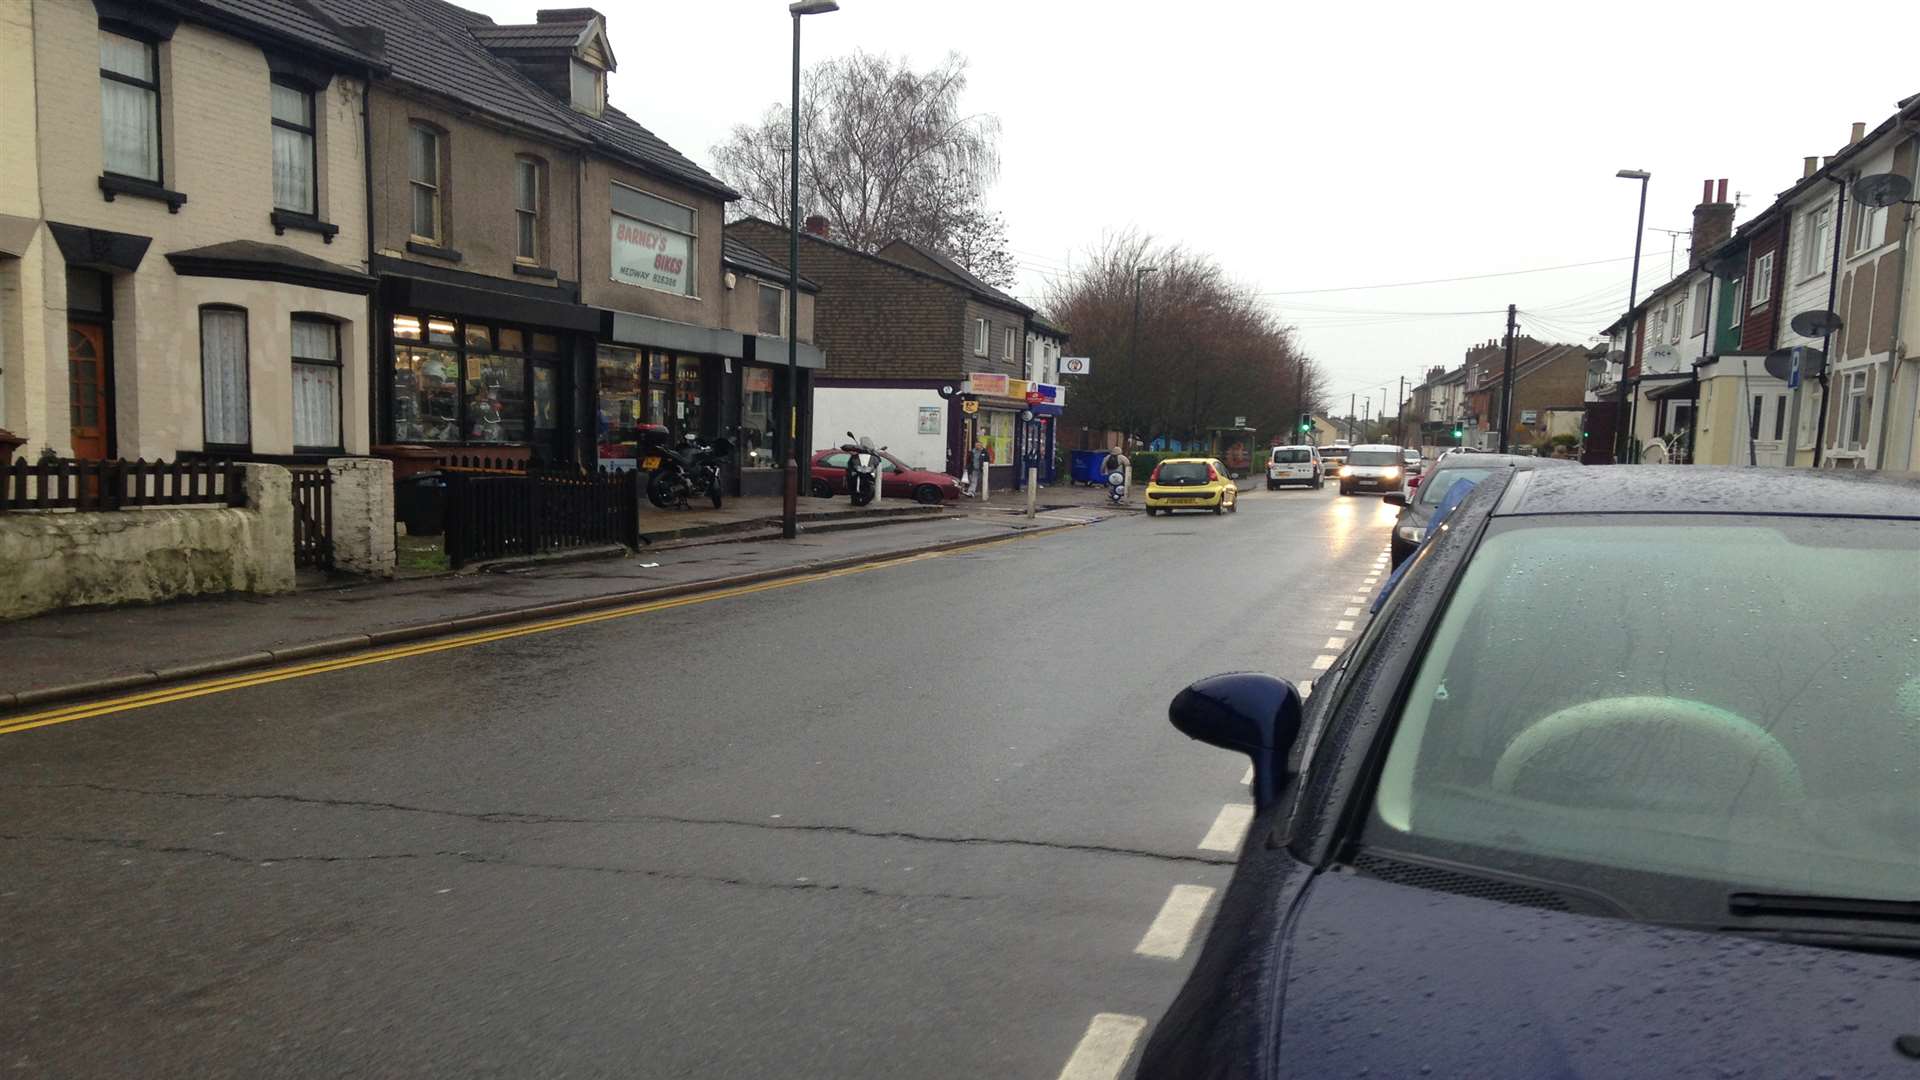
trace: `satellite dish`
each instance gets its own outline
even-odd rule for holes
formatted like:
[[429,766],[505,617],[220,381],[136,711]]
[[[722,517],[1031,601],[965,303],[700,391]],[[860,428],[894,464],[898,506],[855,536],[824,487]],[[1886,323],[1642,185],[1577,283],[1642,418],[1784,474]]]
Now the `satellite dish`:
[[1725,280],[1743,276],[1746,262],[1744,255],[1730,255],[1717,259],[1711,260],[1706,264],[1706,268],[1711,275],[1717,278]]
[[1852,186],[1852,193],[1858,202],[1869,207],[1883,208],[1907,201],[1913,190],[1913,183],[1907,178],[1893,172],[1863,176]]
[[1609,352],[1605,359],[1610,363],[1623,363],[1626,358],[1626,353],[1622,350],[1616,349]]
[[1588,367],[1589,374],[1596,375],[1601,375],[1606,373],[1611,365],[1607,359],[1603,358],[1595,358],[1589,362]]
[[1661,345],[1645,350],[1645,365],[1648,372],[1654,374],[1663,374],[1676,372],[1679,368],[1679,353],[1672,345]]
[[1810,310],[1801,312],[1792,318],[1790,325],[1794,332],[1806,337],[1824,337],[1844,327],[1844,321],[1835,313],[1823,310]]
[[1764,367],[1768,374],[1784,381],[1788,378],[1794,355],[1797,351],[1801,356],[1801,378],[1815,378],[1824,371],[1826,358],[1823,351],[1814,347],[1789,347],[1769,352],[1764,361]]

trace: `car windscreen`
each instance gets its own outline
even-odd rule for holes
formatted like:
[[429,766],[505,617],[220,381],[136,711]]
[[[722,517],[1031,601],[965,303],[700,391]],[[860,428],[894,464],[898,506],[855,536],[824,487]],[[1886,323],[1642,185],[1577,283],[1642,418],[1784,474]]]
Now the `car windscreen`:
[[1496,521],[1463,573],[1414,675],[1377,787],[1363,842],[1549,878],[1557,868],[1596,888],[1629,874],[1675,875],[1737,890],[1909,900],[1920,898],[1920,572],[1920,530],[1911,521],[1725,516],[1585,515]]
[[1356,450],[1347,457],[1349,465],[1374,467],[1387,466],[1398,466],[1403,464],[1400,452],[1396,450]]
[[1154,482],[1164,485],[1189,485],[1208,483],[1208,467],[1204,462],[1188,461],[1165,462],[1160,467]]
[[1304,449],[1277,449],[1272,452],[1271,461],[1278,464],[1290,464],[1305,463],[1311,461],[1310,452]]
[[1436,507],[1444,498],[1449,487],[1458,480],[1467,480],[1478,484],[1494,471],[1492,467],[1478,468],[1448,466],[1439,469],[1422,482],[1417,501],[1423,507]]

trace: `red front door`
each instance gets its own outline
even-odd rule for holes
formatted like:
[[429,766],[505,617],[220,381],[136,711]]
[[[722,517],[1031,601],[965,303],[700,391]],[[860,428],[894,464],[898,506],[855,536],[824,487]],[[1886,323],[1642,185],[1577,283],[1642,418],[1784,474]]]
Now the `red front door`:
[[69,323],[70,418],[71,444],[75,458],[87,460],[104,460],[108,456],[110,416],[107,399],[110,374],[107,366],[105,328],[95,324]]

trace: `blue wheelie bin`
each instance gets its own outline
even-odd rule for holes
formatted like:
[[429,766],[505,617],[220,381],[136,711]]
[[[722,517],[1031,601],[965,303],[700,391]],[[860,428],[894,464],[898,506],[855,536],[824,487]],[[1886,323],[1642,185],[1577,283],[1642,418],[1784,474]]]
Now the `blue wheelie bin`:
[[1082,483],[1094,486],[1105,485],[1105,478],[1101,472],[1101,465],[1108,452],[1104,450],[1077,450],[1072,452],[1070,467],[1070,478],[1073,483]]

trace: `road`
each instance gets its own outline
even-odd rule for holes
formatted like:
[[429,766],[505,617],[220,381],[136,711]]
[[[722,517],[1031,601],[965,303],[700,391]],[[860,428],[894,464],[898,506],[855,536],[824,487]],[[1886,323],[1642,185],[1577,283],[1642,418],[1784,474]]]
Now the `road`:
[[1178,989],[1239,840],[1245,761],[1184,739],[1165,722],[1166,700],[1195,676],[1255,668],[1303,681],[1338,645],[1386,543],[1392,508],[1326,491],[1249,492],[1236,515],[1141,516],[818,580],[232,690],[0,736],[0,1065],[22,1076],[720,1076],[1109,1077]]

